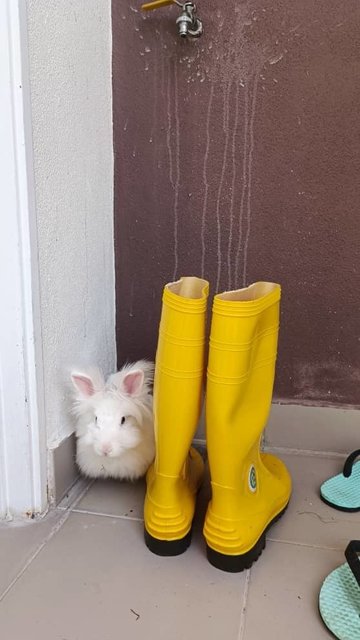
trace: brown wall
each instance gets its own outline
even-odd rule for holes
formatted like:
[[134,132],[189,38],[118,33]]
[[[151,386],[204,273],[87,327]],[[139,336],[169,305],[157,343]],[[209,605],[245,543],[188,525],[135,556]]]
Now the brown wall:
[[360,130],[360,5],[358,0],[274,0],[250,0],[247,4],[236,0],[198,0],[199,15],[204,19],[205,33],[199,41],[180,41],[175,29],[176,7],[141,15],[138,0],[113,1],[115,177],[115,228],[117,291],[117,332],[119,361],[154,355],[163,284],[182,275],[205,275],[211,282],[212,293],[267,278],[283,284],[282,319],[275,394],[279,398],[325,404],[360,405],[360,278],[359,274]]

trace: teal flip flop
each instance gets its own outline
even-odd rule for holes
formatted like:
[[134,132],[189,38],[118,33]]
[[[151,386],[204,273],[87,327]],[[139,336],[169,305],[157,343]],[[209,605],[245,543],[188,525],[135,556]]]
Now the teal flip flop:
[[345,554],[347,562],[339,567],[329,574],[323,583],[319,596],[319,611],[324,623],[334,636],[340,640],[359,640],[360,636],[360,563],[358,555],[360,552],[360,541],[351,541],[346,549]]
[[322,484],[320,490],[320,496],[323,501],[330,506],[342,511],[351,512],[355,512],[360,511],[360,461],[355,463],[356,458],[360,456],[360,448],[349,455],[344,465],[343,472],[329,479]]

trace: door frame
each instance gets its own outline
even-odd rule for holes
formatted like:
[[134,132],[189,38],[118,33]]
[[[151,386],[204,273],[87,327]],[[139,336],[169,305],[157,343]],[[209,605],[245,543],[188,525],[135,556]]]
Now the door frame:
[[47,486],[47,456],[40,303],[40,293],[32,138],[29,70],[27,33],[26,0],[0,0],[0,169],[1,200],[0,233],[0,288],[2,304],[0,315],[0,518],[10,520],[17,516],[30,517],[46,511],[48,505]]

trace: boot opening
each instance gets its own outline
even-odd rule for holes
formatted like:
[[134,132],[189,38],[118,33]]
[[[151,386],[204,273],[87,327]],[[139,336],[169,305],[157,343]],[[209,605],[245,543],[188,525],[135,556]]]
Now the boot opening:
[[207,281],[196,277],[182,277],[179,281],[172,283],[168,285],[168,289],[173,293],[182,297],[190,299],[200,299],[204,298],[206,294],[205,290],[207,286]]
[[217,296],[218,299],[232,301],[253,301],[264,297],[272,293],[279,288],[279,284],[268,282],[258,282],[253,284],[246,288],[241,289],[222,293]]

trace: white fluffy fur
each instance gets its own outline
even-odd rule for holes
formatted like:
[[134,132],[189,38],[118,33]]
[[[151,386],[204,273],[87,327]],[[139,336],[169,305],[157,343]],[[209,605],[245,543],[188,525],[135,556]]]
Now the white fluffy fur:
[[122,370],[110,376],[106,381],[99,370],[93,369],[86,372],[72,372],[71,378],[75,389],[74,413],[77,417],[76,435],[77,439],[77,463],[83,474],[93,478],[103,478],[108,477],[133,480],[144,475],[155,457],[155,451],[151,387],[154,367],[152,363],[142,360],[130,365],[126,365]]

